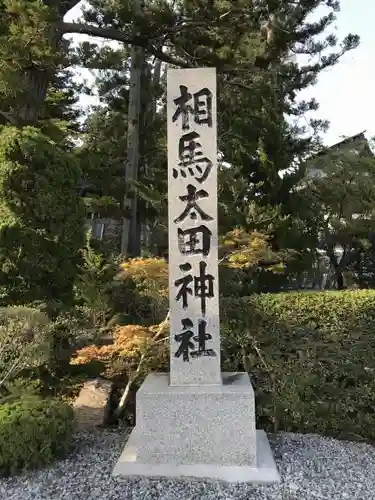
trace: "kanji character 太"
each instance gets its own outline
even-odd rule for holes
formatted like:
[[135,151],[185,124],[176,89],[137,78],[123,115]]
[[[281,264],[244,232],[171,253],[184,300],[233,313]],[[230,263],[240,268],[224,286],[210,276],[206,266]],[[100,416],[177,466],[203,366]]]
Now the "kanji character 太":
[[197,191],[196,187],[190,184],[187,187],[187,194],[179,197],[181,201],[186,202],[186,207],[180,216],[173,220],[176,223],[183,222],[189,215],[192,220],[197,219],[197,214],[199,214],[200,218],[205,221],[211,221],[214,219],[204,212],[199,206],[197,202],[200,199],[209,197],[208,192],[202,189]]

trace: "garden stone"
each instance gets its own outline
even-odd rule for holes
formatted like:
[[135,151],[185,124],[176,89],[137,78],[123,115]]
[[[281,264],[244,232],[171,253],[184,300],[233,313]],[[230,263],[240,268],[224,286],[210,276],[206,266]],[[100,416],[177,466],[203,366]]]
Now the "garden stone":
[[78,396],[74,402],[73,405],[77,430],[89,430],[89,429],[105,425],[108,421],[110,408],[110,403],[112,391],[112,383],[106,380],[99,378],[98,378],[85,382]]

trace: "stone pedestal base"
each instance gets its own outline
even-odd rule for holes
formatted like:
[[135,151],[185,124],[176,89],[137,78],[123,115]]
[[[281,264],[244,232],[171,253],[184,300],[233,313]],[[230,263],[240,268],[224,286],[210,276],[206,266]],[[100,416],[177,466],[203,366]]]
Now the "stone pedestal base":
[[137,394],[136,419],[137,423],[115,468],[113,475],[119,477],[139,476],[188,477],[215,479],[231,482],[251,482],[258,483],[279,482],[279,476],[267,438],[263,431],[255,431],[255,420],[254,393],[247,373],[223,373],[223,384],[219,386],[169,386],[169,374],[152,374],[148,376]]

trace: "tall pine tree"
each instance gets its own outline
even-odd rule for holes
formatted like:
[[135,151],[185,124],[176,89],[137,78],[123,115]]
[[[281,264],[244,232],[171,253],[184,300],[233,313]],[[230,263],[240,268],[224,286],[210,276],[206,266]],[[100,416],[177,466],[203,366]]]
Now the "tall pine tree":
[[[36,123],[45,111],[48,89],[68,48],[61,37],[68,33],[81,33],[122,43],[127,47],[133,44],[143,48],[146,60],[153,57],[177,67],[216,66],[219,76],[219,126],[220,148],[224,160],[231,165],[231,171],[224,176],[228,185],[221,185],[221,203],[228,220],[234,218],[244,224],[251,226],[254,212],[254,200],[263,211],[268,207],[279,208],[279,225],[272,223],[275,245],[284,245],[281,236],[285,234],[285,226],[296,206],[292,188],[302,174],[299,161],[314,147],[314,137],[301,140],[300,131],[285,121],[285,115],[296,116],[316,107],[316,102],[298,103],[297,98],[299,91],[314,83],[322,70],[335,64],[343,53],[357,46],[359,37],[348,35],[339,45],[335,37],[327,31],[335,20],[335,14],[339,9],[339,2],[332,0],[259,0],[250,2],[246,0],[178,0],[172,3],[166,0],[150,0],[143,2],[142,15],[134,15],[133,1],[88,0],[83,22],[68,23],[63,20],[66,13],[77,4],[78,0],[47,0],[43,3],[38,0],[1,0],[2,15],[0,24],[1,46],[2,113],[3,118],[16,125]],[[289,57],[299,53],[309,54],[313,62],[301,67]],[[308,20],[319,6],[325,6],[328,13],[314,23]],[[317,132],[323,123],[316,121],[312,123]],[[233,191],[233,186],[241,187],[237,193]],[[287,168],[290,173],[280,176]]]

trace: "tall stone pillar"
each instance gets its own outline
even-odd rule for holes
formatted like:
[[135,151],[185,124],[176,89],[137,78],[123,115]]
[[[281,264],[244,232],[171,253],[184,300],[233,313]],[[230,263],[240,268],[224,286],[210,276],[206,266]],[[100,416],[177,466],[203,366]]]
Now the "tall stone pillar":
[[169,249],[170,340],[170,374],[156,373],[149,374],[137,394],[136,425],[114,470],[115,476],[124,478],[135,475],[189,477],[218,479],[233,482],[279,482],[279,477],[266,434],[255,429],[255,412],[254,391],[247,373],[221,373],[218,266],[217,179],[217,139],[216,72],[214,68],[197,68],[183,70],[169,69],[167,79]]

